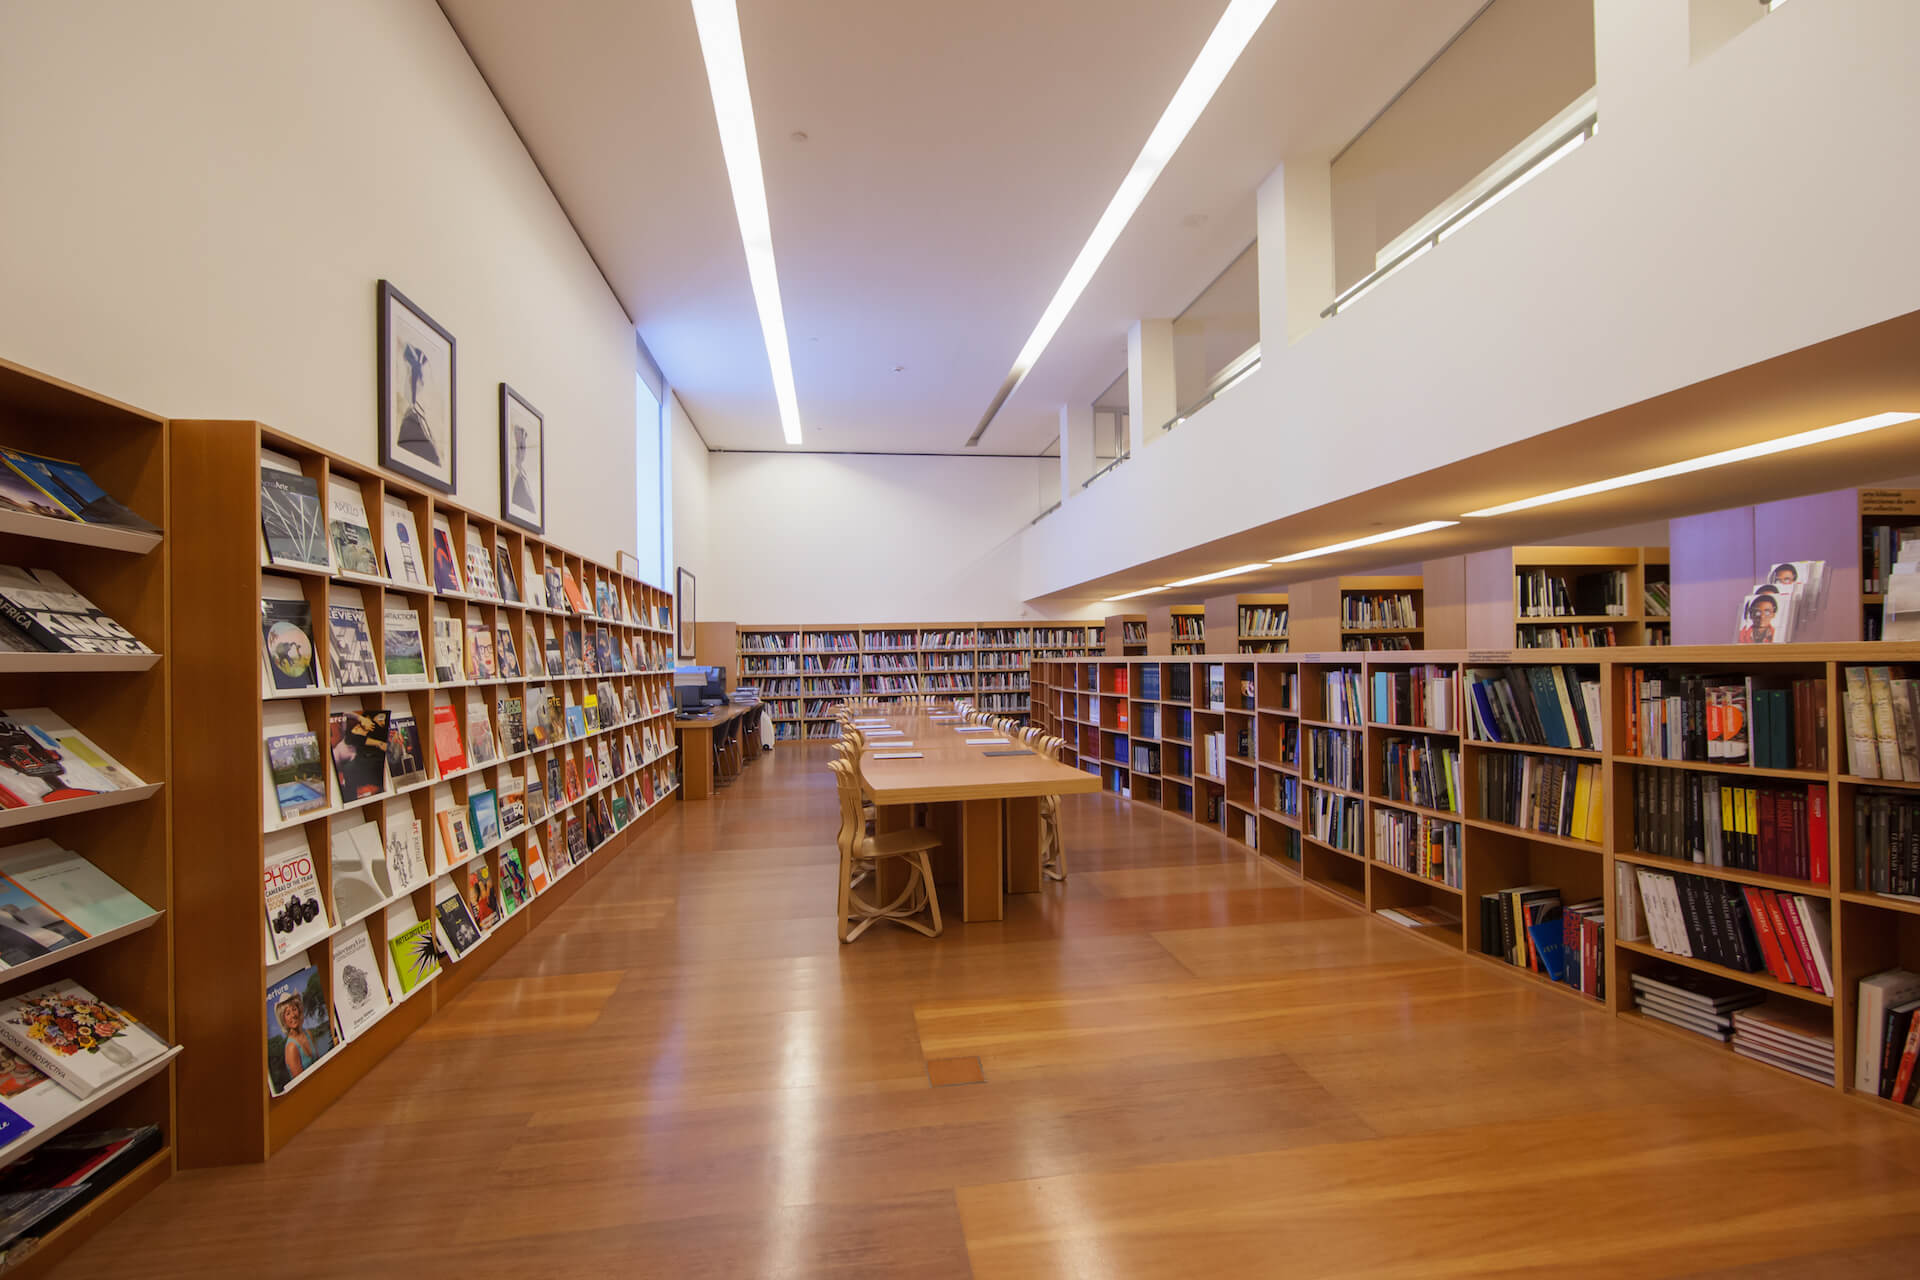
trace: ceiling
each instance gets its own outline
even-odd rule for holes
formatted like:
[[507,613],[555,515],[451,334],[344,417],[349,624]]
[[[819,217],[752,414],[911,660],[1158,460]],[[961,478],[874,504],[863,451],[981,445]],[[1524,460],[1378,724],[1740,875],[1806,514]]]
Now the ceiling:
[[[984,0],[942,5],[887,0],[740,0],[739,8],[807,449],[958,453],[1222,10],[1226,0]],[[785,448],[689,0],[439,0],[450,20],[711,448]],[[1094,399],[1124,365],[1126,331],[1136,317],[1175,315],[1255,237],[1255,187],[1285,158],[1336,152],[1476,13],[1482,0],[1280,0],[1042,358],[981,442],[981,452],[1039,454],[1057,436],[1059,404]]]

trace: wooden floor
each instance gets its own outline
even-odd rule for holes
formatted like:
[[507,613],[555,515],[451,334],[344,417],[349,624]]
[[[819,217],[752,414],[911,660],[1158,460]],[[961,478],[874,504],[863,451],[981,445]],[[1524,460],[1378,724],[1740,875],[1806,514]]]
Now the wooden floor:
[[1779,1075],[1614,1020],[1354,914],[1191,825],[1102,795],[1064,801],[1072,879],[1013,902],[1004,924],[955,925],[938,941],[887,928],[843,949],[832,931],[834,797],[821,748],[785,746],[712,801],[683,805],[267,1166],[179,1176],[90,1243],[58,1274],[317,1277],[647,1276],[652,1277],[1606,1276],[1913,1277],[1920,1269],[1920,1128]]

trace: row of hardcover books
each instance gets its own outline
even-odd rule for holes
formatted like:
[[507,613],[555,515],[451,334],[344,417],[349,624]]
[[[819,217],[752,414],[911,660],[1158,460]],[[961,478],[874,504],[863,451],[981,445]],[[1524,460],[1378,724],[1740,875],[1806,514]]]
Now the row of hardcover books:
[[1480,952],[1597,998],[1605,995],[1604,903],[1599,898],[1564,904],[1561,889],[1541,883],[1498,890],[1480,896]]
[[1648,853],[1701,864],[1826,883],[1829,879],[1827,784],[1763,783],[1747,785],[1737,778],[1670,769],[1637,767],[1633,771],[1633,848]]
[[1859,890],[1920,900],[1920,796],[1905,792],[1861,791],[1854,795],[1854,884]]
[[1456,729],[1454,709],[1458,683],[1457,675],[1445,667],[1426,665],[1399,671],[1374,671],[1372,678],[1372,719],[1378,722],[1448,731]]
[[1908,676],[1903,668],[1877,666],[1855,667],[1844,667],[1845,693],[1843,701],[1849,772],[1856,776],[1891,780],[1920,781],[1920,682]]
[[1625,569],[1596,570],[1569,577],[1546,569],[1516,570],[1515,597],[1519,616],[1526,618],[1548,618],[1562,616],[1628,616],[1631,611],[1628,588],[1629,574]]
[[1763,768],[1823,770],[1827,767],[1827,690],[1825,678],[1772,679],[1767,677],[1673,674],[1662,668],[1630,668],[1627,673],[1628,742],[1647,758],[1751,764]]
[[1470,735],[1481,740],[1507,744],[1547,746],[1564,749],[1599,750],[1602,719],[1599,680],[1586,678],[1570,667],[1556,665],[1466,669]]
[[1743,973],[1767,972],[1775,981],[1831,996],[1833,992],[1830,906],[1825,899],[1682,873],[1668,873],[1645,867],[1635,867],[1635,882],[1652,944],[1659,951],[1707,961]]

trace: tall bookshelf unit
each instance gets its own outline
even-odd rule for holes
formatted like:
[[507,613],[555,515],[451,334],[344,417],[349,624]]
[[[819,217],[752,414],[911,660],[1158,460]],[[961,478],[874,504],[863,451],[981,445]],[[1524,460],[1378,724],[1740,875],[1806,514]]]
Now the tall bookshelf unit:
[[9,1274],[39,1275],[175,1171],[183,1135],[177,1123],[173,1089],[183,1041],[174,1005],[175,891],[172,832],[170,664],[175,635],[167,583],[174,548],[169,520],[169,423],[152,415],[0,360],[0,443],[77,462],[105,490],[162,531],[151,535],[24,514],[0,515],[0,548],[8,565],[53,570],[156,652],[150,657],[0,653],[0,690],[7,708],[49,707],[145,781],[142,787],[0,812],[6,847],[45,838],[87,859],[153,910],[143,920],[8,968],[0,976],[0,997],[11,998],[61,980],[76,981],[104,1001],[123,1007],[173,1049],[89,1098],[58,1122],[40,1124],[0,1148],[0,1166],[8,1165],[63,1131],[156,1125],[163,1147],[8,1264]]
[[[670,594],[417,486],[256,423],[184,421],[173,425],[172,507],[184,515],[175,533],[174,605],[179,633],[190,636],[172,670],[172,695],[210,734],[180,756],[173,813],[194,842],[194,875],[182,879],[182,906],[194,926],[176,953],[180,1027],[199,1052],[183,1057],[179,1080],[182,1164],[202,1166],[259,1161],[271,1155],[631,843],[672,799],[679,783],[672,722],[672,602]],[[525,564],[566,570],[580,586],[586,609],[547,608],[345,573],[270,566],[259,526],[263,449],[291,459],[326,492],[333,477],[359,485],[374,534],[376,564],[384,568],[384,503],[406,508],[423,540],[444,519],[458,558],[471,531],[492,555],[502,548],[526,600]],[[333,929],[304,953],[331,990],[333,949],[363,931],[394,1000],[385,1013],[274,1092],[264,1061],[267,973],[278,970],[265,942],[261,874],[268,853],[303,849],[315,863]],[[293,695],[273,693],[262,672],[260,602],[270,585],[289,582],[312,604],[318,638],[328,603],[356,597],[366,610],[375,654],[381,653],[384,606],[415,610],[427,645],[427,682],[336,692],[324,642],[317,644],[321,687]],[[283,822],[262,747],[265,735],[305,726],[326,742],[330,710],[380,708],[412,715],[420,728],[426,777],[396,789],[383,768],[381,794],[358,800],[342,797],[329,775],[325,808]],[[537,838],[552,878],[546,890],[494,925],[479,944],[402,993],[387,942],[414,920],[432,923],[435,886],[483,861],[498,881],[502,852]],[[559,677],[525,665],[519,678],[433,680],[431,620],[437,616],[508,630],[530,664],[549,636],[606,637],[620,669],[587,675],[569,665]],[[342,831],[367,820],[377,824],[383,842],[393,824],[420,820],[430,871],[425,885],[397,891],[369,911],[344,919],[331,902],[333,861]],[[549,817],[464,855],[443,846],[435,812],[464,804],[474,788],[498,789],[508,775],[541,779],[551,763],[580,781],[549,804]],[[498,703],[543,686],[570,708],[582,707],[605,684],[620,704],[633,694],[634,714],[606,715],[543,746],[513,751]],[[441,775],[432,748],[435,707],[486,716],[501,758]],[[566,847],[565,822],[590,812],[613,828],[585,858],[557,871],[556,848]]]
[[1144,614],[1109,615],[1104,622],[1105,652],[1108,656],[1145,656],[1148,652],[1148,616]]
[[1467,556],[1468,609],[1467,642],[1471,647],[1541,649],[1645,645],[1667,641],[1671,614],[1650,614],[1647,607],[1647,584],[1669,581],[1666,547],[1515,546]]
[[[1849,668],[1889,664],[1920,674],[1920,645],[1851,643],[1777,646],[1649,646],[1557,651],[1527,649],[1217,655],[1149,663],[1111,659],[1037,663],[1033,696],[1037,723],[1068,741],[1080,767],[1101,776],[1108,790],[1211,827],[1208,796],[1219,791],[1227,836],[1243,841],[1308,886],[1363,912],[1408,912],[1406,931],[1592,1009],[1731,1057],[1732,1047],[1650,1019],[1636,1008],[1631,976],[1705,973],[1749,990],[1830,1030],[1835,1048],[1833,1077],[1822,1086],[1913,1120],[1920,1108],[1896,1105],[1855,1088],[1858,981],[1895,965],[1920,971],[1920,902],[1876,891],[1856,873],[1855,798],[1880,794],[1913,798],[1920,785],[1849,774],[1844,710]],[[1831,994],[1656,948],[1642,923],[1638,937],[1618,937],[1618,871],[1639,868],[1804,897],[1831,915]],[[1825,768],[1764,768],[1719,760],[1649,760],[1638,751],[1634,672],[1755,680],[1760,687],[1824,680],[1824,709],[1811,691],[1802,714],[1825,712]],[[1635,847],[1635,790],[1677,775],[1820,799],[1827,812],[1825,881],[1680,860]],[[1481,897],[1534,885],[1553,886],[1565,904],[1597,900],[1605,931],[1597,955],[1598,993],[1483,953]],[[1468,717],[1471,677],[1534,680],[1558,671],[1572,687],[1597,685],[1598,740],[1573,746],[1485,740]],[[1560,835],[1491,810],[1502,779],[1525,767],[1584,773],[1595,829]],[[1133,746],[1158,748],[1116,769],[1108,726],[1091,723],[1090,707],[1104,718],[1120,670],[1125,670]],[[1238,754],[1239,671],[1252,677],[1253,758]],[[1226,773],[1209,773],[1196,743],[1213,730],[1227,733]],[[1451,792],[1419,794],[1405,787],[1414,758],[1426,779],[1454,774]],[[1226,706],[1210,706],[1208,667],[1225,672]],[[1243,779],[1252,774],[1254,838],[1245,842]]]
[[1229,636],[1235,637],[1235,648],[1241,654],[1284,653],[1288,648],[1289,598],[1287,592],[1250,594],[1230,594],[1210,599],[1205,603],[1206,635],[1216,638],[1211,649],[1222,652],[1230,651],[1224,640]]
[[1860,489],[1858,498],[1862,548],[1862,638],[1872,640],[1880,637],[1887,577],[1901,541],[1901,531],[1920,529],[1920,490],[1882,489]]

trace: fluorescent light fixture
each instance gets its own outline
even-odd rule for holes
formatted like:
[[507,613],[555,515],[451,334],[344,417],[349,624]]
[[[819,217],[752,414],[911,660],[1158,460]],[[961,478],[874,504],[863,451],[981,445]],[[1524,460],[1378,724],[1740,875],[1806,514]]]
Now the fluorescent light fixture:
[[1007,398],[1014,392],[1040,357],[1132,217],[1273,7],[1278,0],[1231,0],[1122,181],[1016,359],[998,398],[968,443],[975,444]]
[[1169,588],[1162,586],[1155,586],[1117,595],[1103,599],[1100,603],[1113,603],[1135,598],[1143,595],[1161,592]]
[[1275,564],[1290,563],[1365,547],[1420,534],[1455,525],[1460,522],[1452,520],[1433,520],[1386,532],[1328,545],[1276,558],[1269,563]]
[[1168,588],[1176,588],[1200,584],[1240,575],[1267,570],[1266,563],[1252,563],[1204,575],[1187,578],[1166,584]]
[[772,375],[780,419],[787,444],[801,443],[801,425],[787,333],[779,290],[765,188],[735,0],[691,0],[693,8],[750,277]]
[[1889,427],[1920,418],[1920,413],[1893,411],[1875,415],[1618,476],[1465,513],[1465,518],[1481,518],[1501,515],[1766,456]]

